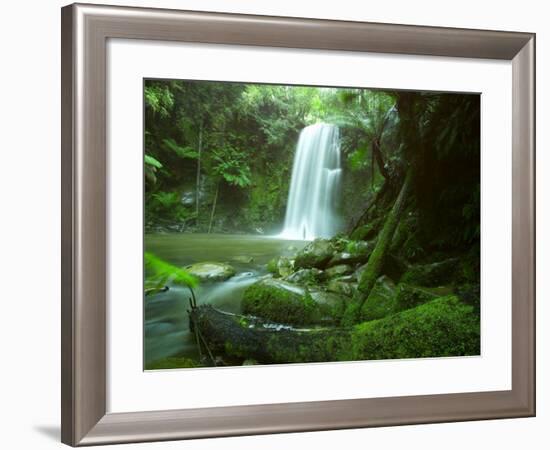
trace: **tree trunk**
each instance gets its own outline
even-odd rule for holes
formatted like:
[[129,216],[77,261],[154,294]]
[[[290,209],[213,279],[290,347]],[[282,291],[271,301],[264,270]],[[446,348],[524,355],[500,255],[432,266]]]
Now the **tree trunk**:
[[195,210],[196,220],[198,224],[199,214],[200,181],[201,161],[202,145],[203,125],[203,121],[201,120],[199,132],[198,153],[197,161],[196,184],[196,194],[195,192],[196,200],[196,206]]
[[211,231],[212,225],[216,207],[219,189],[219,180],[216,185],[216,189],[213,203],[211,213],[208,230],[208,235]]
[[358,314],[369,295],[378,277],[379,277],[394,234],[400,220],[410,188],[412,176],[412,169],[409,167],[405,180],[390,212],[378,237],[376,245],[368,261],[366,269],[360,277],[358,288],[360,297],[356,313]]
[[381,139],[377,138],[372,141],[372,150],[374,157],[375,158],[381,174],[387,180],[389,180],[389,174],[385,166],[385,164],[381,151],[380,144],[380,140]]

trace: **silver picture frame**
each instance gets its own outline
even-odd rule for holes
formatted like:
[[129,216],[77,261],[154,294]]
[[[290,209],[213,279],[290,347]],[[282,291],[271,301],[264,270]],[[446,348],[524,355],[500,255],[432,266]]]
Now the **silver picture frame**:
[[[292,432],[535,416],[535,34],[527,33],[324,20],[79,4],[62,7],[62,288],[62,442],[74,446]],[[107,413],[107,341],[106,337],[107,247],[106,46],[110,38],[210,43],[451,57],[482,58],[511,61],[513,77],[512,151],[513,155],[512,222],[512,389],[502,391],[338,400],[310,402],[186,409],[184,403],[179,410]]]

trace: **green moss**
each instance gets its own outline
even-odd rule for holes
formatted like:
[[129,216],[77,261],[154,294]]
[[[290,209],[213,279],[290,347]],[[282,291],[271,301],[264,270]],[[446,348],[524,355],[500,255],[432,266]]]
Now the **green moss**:
[[273,258],[268,262],[266,267],[268,271],[274,275],[278,276],[279,275],[278,266],[278,258]]
[[190,358],[182,357],[168,357],[160,360],[154,361],[146,364],[145,369],[148,370],[168,369],[183,368],[190,368],[201,367],[201,365],[196,361]]
[[350,237],[355,240],[371,240],[375,238],[382,224],[380,217],[366,224],[361,226],[354,230]]
[[391,279],[385,276],[381,276],[376,282],[368,298],[363,305],[360,312],[360,321],[366,321],[373,320],[382,318],[396,312],[395,287]]
[[328,331],[320,329],[318,330],[311,330],[305,333],[301,333],[301,338],[295,336],[289,337],[287,342],[284,334],[275,335],[271,336],[266,345],[266,349],[275,361],[287,363],[319,362],[336,361],[343,348],[348,345],[349,333],[343,330],[326,332]]
[[473,307],[461,303],[456,296],[449,296],[439,298],[418,307],[401,312],[383,319],[363,323],[356,326],[351,336],[350,354],[346,355],[348,359],[364,360],[369,359],[390,359],[451,356],[478,355],[480,351],[480,320]]
[[248,287],[244,293],[241,306],[244,314],[254,315],[273,322],[299,325],[317,323],[321,321],[326,314],[330,313],[330,307],[316,303],[308,292],[290,284],[282,281],[268,280],[263,280]]

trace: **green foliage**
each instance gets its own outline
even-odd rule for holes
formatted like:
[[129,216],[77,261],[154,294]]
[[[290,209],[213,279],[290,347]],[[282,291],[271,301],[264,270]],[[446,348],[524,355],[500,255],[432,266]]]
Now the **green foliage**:
[[145,154],[144,157],[144,161],[147,166],[150,166],[159,169],[163,167],[161,163],[153,157],[149,155]]
[[274,275],[279,276],[278,267],[278,258],[273,258],[268,262],[266,267],[268,272]]
[[145,106],[149,108],[155,113],[158,113],[162,117],[167,117],[170,113],[174,105],[174,96],[168,87],[159,85],[148,86],[146,85],[144,89]]
[[195,159],[198,157],[198,153],[192,148],[188,146],[184,147],[177,144],[173,138],[167,138],[162,140],[166,147],[177,155],[178,157],[183,158]]
[[214,166],[214,173],[220,176],[229,184],[243,188],[249,186],[251,183],[251,175],[250,168],[246,160],[246,155],[231,147],[225,147],[221,149],[214,150],[213,154]]
[[147,180],[152,183],[156,183],[156,175],[157,169],[161,169],[163,166],[158,160],[151,156],[145,153],[144,158],[144,171],[146,179]]
[[146,289],[159,289],[165,286],[169,283],[193,288],[198,285],[198,280],[193,276],[183,269],[173,265],[161,259],[149,252],[145,252],[144,255],[145,268],[147,274],[145,286]]

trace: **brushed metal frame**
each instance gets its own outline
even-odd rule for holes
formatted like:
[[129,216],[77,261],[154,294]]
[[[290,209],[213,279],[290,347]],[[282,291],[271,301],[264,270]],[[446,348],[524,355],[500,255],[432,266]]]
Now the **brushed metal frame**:
[[[76,4],[62,8],[62,441],[72,446],[287,432],[533,416],[535,409],[535,34],[523,33],[320,20]],[[513,72],[512,312],[512,390],[504,391],[364,399],[123,413],[106,413],[106,119],[106,42],[108,38],[122,38],[358,51],[512,60]]]

